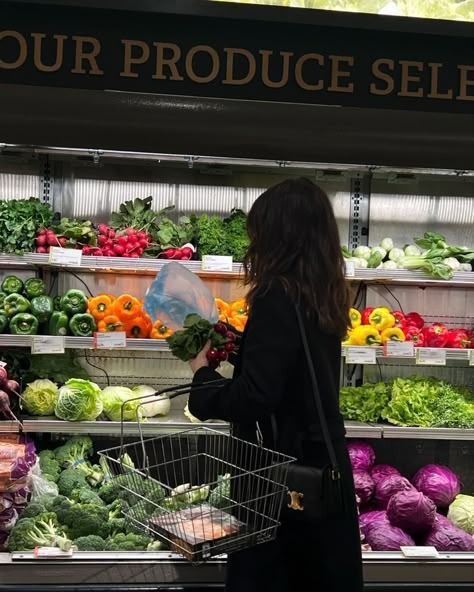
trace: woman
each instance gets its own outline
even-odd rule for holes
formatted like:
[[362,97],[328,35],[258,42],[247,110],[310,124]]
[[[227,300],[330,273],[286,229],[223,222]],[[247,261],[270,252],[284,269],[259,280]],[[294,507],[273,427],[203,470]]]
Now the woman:
[[[264,446],[295,456],[301,463],[324,467],[329,462],[314,404],[314,397],[294,308],[297,301],[303,315],[326,418],[342,471],[346,510],[343,515],[321,520],[318,529],[305,524],[295,526],[284,521],[274,541],[229,556],[226,591],[231,592],[289,592],[297,589],[324,592],[361,592],[362,584],[360,542],[352,474],[344,438],[344,424],[338,409],[341,343],[348,324],[349,297],[343,271],[343,261],[336,222],[328,196],[308,179],[286,180],[266,191],[257,199],[248,216],[247,225],[250,242],[244,265],[250,311],[248,322],[240,344],[233,379],[223,388],[198,389],[189,396],[189,411],[200,420],[216,418],[232,422],[235,436],[255,442],[257,422],[262,434]],[[207,366],[207,347],[190,362],[195,382],[219,379],[219,374]],[[272,415],[276,419],[278,438],[273,442]]]

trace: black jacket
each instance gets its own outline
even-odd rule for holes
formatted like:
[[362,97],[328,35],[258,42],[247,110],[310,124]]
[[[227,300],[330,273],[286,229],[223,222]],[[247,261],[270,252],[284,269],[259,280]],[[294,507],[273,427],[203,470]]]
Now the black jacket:
[[[234,435],[255,442],[257,421],[262,432],[264,445],[301,458],[299,444],[301,439],[321,440],[322,436],[314,402],[314,398],[293,303],[281,285],[277,284],[255,301],[241,342],[234,372],[234,378],[221,388],[212,388],[192,392],[189,399],[189,411],[200,420],[219,419],[232,422]],[[342,438],[345,434],[343,421],[338,409],[341,351],[340,338],[321,332],[316,321],[307,324],[306,329],[327,420],[333,439]],[[197,371],[194,377],[194,384],[204,381],[219,379],[221,375],[207,367]],[[272,414],[276,419],[278,434],[276,443],[270,419]]]

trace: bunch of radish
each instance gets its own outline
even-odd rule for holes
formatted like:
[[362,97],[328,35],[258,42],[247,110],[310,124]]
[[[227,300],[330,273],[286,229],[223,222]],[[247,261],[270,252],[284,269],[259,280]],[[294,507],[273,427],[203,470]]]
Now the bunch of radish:
[[151,236],[142,230],[138,231],[130,227],[123,231],[117,231],[109,227],[105,224],[98,224],[98,230],[97,247],[84,246],[82,250],[83,255],[118,257],[139,258],[143,253],[151,244]]
[[177,260],[190,260],[195,252],[195,247],[190,243],[186,243],[183,247],[179,248],[170,248],[166,249],[160,253],[159,257],[161,258]]
[[20,389],[19,383],[9,377],[5,365],[0,365],[0,417],[4,419],[16,419],[15,416],[11,410],[10,403],[9,393],[13,394],[18,397]]
[[36,253],[49,253],[51,246],[64,248],[67,242],[67,238],[62,236],[58,236],[52,229],[44,229],[39,230],[37,236],[35,240],[36,244]]

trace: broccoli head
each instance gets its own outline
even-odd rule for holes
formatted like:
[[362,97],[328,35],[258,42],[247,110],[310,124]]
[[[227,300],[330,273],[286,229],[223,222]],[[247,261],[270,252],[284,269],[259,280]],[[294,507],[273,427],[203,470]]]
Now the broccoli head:
[[86,476],[82,471],[78,471],[74,469],[66,469],[61,473],[57,482],[59,493],[62,495],[69,497],[74,489],[91,489],[88,483],[86,480]]
[[49,511],[53,512],[56,514],[59,521],[62,525],[64,523],[64,519],[66,514],[74,504],[70,499],[64,496],[60,495],[55,497],[53,501],[49,504]]
[[21,518],[32,518],[40,514],[47,512],[48,510],[44,504],[40,501],[35,500],[28,504],[25,509],[21,513]]
[[33,549],[37,546],[57,546],[62,550],[67,551],[71,549],[72,545],[72,541],[67,538],[58,523],[56,514],[50,512],[40,514],[34,517],[21,519],[16,523],[11,532],[8,541],[8,550],[11,552],[27,550]]
[[106,544],[105,551],[137,551],[146,550],[149,544],[152,543],[152,539],[144,535],[136,533],[130,533],[126,534],[122,533],[118,533],[118,534],[106,540]]
[[104,502],[99,496],[96,492],[90,489],[74,489],[71,493],[70,498],[72,501],[83,504],[88,503],[93,504],[99,506],[105,506]]
[[49,450],[44,450],[39,453],[39,461],[42,474],[44,478],[48,480],[56,483],[58,479],[61,472],[61,467],[59,463],[56,459],[53,451]]
[[108,515],[108,511],[105,507],[92,504],[73,504],[70,508],[64,515],[63,524],[68,527],[68,531],[73,539],[94,534],[106,538],[109,532]]
[[95,535],[89,535],[87,536],[80,537],[74,540],[75,547],[80,551],[104,551],[106,543],[102,537]]
[[55,450],[55,458],[63,469],[74,468],[91,456],[93,452],[93,444],[91,438],[88,436],[75,436],[67,441]]
[[107,504],[111,504],[117,497],[119,490],[118,485],[114,481],[114,479],[108,479],[107,481],[103,482],[98,491],[100,498]]

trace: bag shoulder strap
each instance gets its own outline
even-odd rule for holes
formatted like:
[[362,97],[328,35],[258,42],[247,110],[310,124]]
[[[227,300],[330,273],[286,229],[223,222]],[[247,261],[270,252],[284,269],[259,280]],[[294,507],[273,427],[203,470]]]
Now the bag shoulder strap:
[[332,440],[329,431],[323,407],[319,388],[315,370],[301,312],[298,306],[295,306],[297,319],[302,341],[305,356],[308,366],[315,403],[318,416],[321,427],[324,442],[328,451],[333,473],[333,478],[339,478],[339,465],[336,456]]

